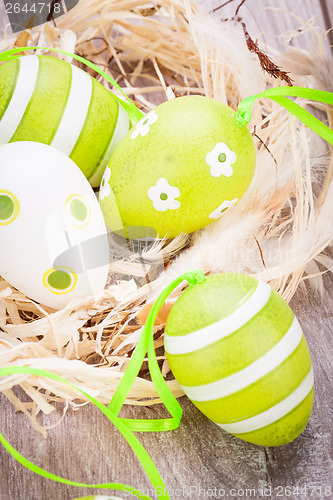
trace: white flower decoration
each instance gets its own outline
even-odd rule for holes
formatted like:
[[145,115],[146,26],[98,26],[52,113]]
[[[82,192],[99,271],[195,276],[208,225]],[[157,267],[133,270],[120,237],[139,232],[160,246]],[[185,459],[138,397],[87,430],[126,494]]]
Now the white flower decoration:
[[158,116],[154,109],[152,112],[151,112],[139,121],[136,126],[135,129],[131,135],[131,139],[136,139],[139,135],[144,136],[145,136],[149,133],[150,127],[153,124],[157,121],[158,117]]
[[100,189],[100,200],[102,200],[107,197],[111,194],[111,188],[109,184],[109,182],[111,178],[111,170],[108,166],[105,171],[101,182]]
[[154,208],[158,211],[163,212],[169,209],[174,210],[180,208],[181,204],[176,198],[180,196],[180,190],[176,187],[170,186],[168,182],[165,178],[160,178],[157,182],[155,186],[148,188],[148,196],[153,203]]
[[223,215],[230,209],[238,202],[238,198],[236,198],[232,200],[226,200],[215,210],[209,215],[209,218],[216,220],[218,219]]
[[222,175],[229,177],[233,174],[233,168],[230,166],[235,163],[237,158],[236,154],[228,148],[229,147],[225,144],[221,142],[215,146],[213,150],[209,152],[206,156],[206,162],[210,167],[210,172],[213,177],[219,177]]

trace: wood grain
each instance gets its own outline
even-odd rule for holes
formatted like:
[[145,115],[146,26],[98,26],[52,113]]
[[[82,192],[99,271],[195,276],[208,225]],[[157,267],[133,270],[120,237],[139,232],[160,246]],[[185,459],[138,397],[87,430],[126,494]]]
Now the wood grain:
[[[172,498],[195,500],[209,498],[222,498],[254,498],[254,492],[237,492],[231,489],[255,489],[257,499],[261,498],[259,490],[265,487],[268,498],[333,498],[333,494],[325,494],[324,486],[332,486],[333,451],[332,446],[332,422],[333,395],[331,390],[333,369],[332,315],[333,307],[333,285],[331,277],[327,276],[324,281],[327,291],[324,298],[298,292],[291,304],[303,327],[312,356],[316,383],[315,403],[310,423],[302,435],[292,443],[275,449],[258,447],[241,441],[225,433],[203,416],[185,397],[181,399],[184,415],[180,428],[170,433],[142,434],[139,438],[155,462],[169,489],[181,489]],[[82,482],[95,483],[116,480],[148,491],[150,484],[134,455],[115,429],[96,409],[87,406],[76,412],[71,410],[57,428],[48,432],[48,440],[32,429],[24,415],[15,413],[11,405],[4,396],[0,396],[1,408],[0,419],[1,431],[12,444],[38,465],[60,475]],[[258,36],[266,48],[279,46],[278,33],[299,28],[300,22],[282,13],[265,9],[268,5],[292,11],[306,20],[315,14],[324,30],[333,22],[333,2],[326,1],[326,13],[320,0],[273,0],[266,2],[259,0],[248,0],[240,12],[253,36]],[[100,490],[79,489],[55,483],[36,476],[23,468],[0,447],[0,500],[67,500],[85,494],[101,494]],[[163,408],[128,408],[121,411],[124,417],[146,418],[167,416]],[[55,414],[39,419],[43,425],[50,425],[62,416],[60,410]],[[312,41],[304,35],[292,40],[292,44],[307,48]],[[215,14],[224,17],[233,15],[237,1]],[[218,6],[217,0],[204,0],[208,10]],[[287,487],[302,488],[308,486],[308,491],[295,491],[289,496]],[[5,20],[0,2],[0,30]],[[209,495],[209,488],[220,490],[221,495]],[[202,491],[189,491],[191,486]],[[118,497],[130,498],[119,492]]]

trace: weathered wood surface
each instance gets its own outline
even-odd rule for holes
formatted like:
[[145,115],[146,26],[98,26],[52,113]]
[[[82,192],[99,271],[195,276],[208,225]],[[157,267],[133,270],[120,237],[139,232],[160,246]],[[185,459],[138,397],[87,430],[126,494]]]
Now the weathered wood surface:
[[[265,489],[266,498],[333,498],[333,470],[332,430],[333,398],[332,390],[333,362],[332,320],[333,302],[333,284],[331,276],[326,276],[325,283],[327,290],[324,298],[298,293],[291,304],[304,329],[313,360],[316,383],[314,410],[309,424],[304,433],[293,443],[276,449],[263,448],[245,443],[225,433],[201,415],[186,398],[182,398],[184,417],[179,429],[170,433],[140,435],[140,439],[155,462],[169,490],[178,489],[171,498],[185,499],[263,497],[259,490]],[[31,428],[25,416],[15,413],[10,403],[2,395],[0,420],[1,430],[11,443],[37,464],[55,473],[82,482],[94,483],[110,481],[125,482],[146,491],[150,488],[150,484],[137,460],[112,425],[93,408],[86,407],[75,413],[70,411],[60,425],[50,431],[47,441]],[[256,37],[263,31],[261,40],[269,46],[278,47],[277,35],[300,26],[299,20],[292,21],[288,15],[264,9],[267,5],[291,11],[306,20],[315,15],[323,29],[333,25],[333,2],[329,0],[325,3],[318,0],[248,0],[240,13],[246,21],[249,31]],[[83,494],[102,493],[97,490],[79,489],[51,482],[27,471],[13,460],[4,449],[0,447],[0,500],[68,500]],[[125,408],[122,416],[141,418],[167,416],[163,408]],[[215,14],[224,17],[231,16],[235,9],[234,3]],[[44,425],[50,425],[60,418],[59,414],[40,419]],[[307,36],[292,41],[306,48],[310,42]],[[205,4],[210,10],[220,4],[215,0],[206,0]],[[0,27],[5,23],[0,6]],[[221,494],[211,495],[215,487]],[[119,492],[118,497],[129,498]],[[288,488],[293,489],[290,496]]]

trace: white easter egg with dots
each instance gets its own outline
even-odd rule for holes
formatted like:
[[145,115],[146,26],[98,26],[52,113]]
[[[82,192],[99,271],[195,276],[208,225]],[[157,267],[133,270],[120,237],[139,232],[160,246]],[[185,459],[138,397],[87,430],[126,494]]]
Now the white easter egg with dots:
[[107,280],[109,257],[108,239],[104,220],[96,196],[82,172],[65,154],[50,146],[35,142],[18,142],[0,146],[0,274],[7,282],[32,299],[44,305],[57,309],[65,307],[72,299],[95,295],[102,292]]

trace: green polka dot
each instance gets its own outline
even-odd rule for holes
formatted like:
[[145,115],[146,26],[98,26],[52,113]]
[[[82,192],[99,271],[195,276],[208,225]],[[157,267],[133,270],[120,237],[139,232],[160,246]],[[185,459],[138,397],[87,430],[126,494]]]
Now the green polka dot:
[[81,201],[77,199],[75,199],[71,202],[70,209],[70,210],[74,218],[79,221],[82,222],[87,218],[88,212],[86,205]]
[[223,163],[224,162],[226,161],[226,155],[225,153],[221,153],[218,158],[219,161]]
[[168,197],[166,193],[162,193],[160,196],[160,199],[164,201],[164,199],[165,201]]
[[48,277],[47,279],[49,286],[57,290],[65,290],[70,287],[72,281],[71,277],[66,271],[60,270],[54,270]]
[[0,220],[4,221],[9,219],[13,214],[15,209],[15,206],[13,201],[8,195],[4,194],[3,194],[1,195],[0,196]]

